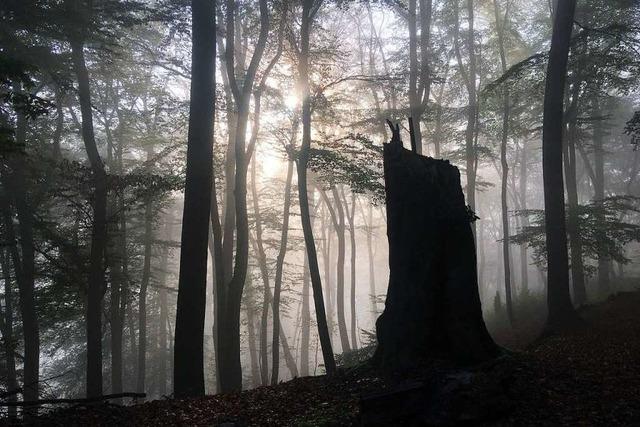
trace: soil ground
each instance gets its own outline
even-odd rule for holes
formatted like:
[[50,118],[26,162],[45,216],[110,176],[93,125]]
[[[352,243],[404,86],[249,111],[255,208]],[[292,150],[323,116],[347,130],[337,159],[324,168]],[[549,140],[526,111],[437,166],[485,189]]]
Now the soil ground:
[[[602,303],[582,309],[580,313],[586,324],[579,329],[531,342],[539,324],[522,320],[515,330],[504,329],[494,332],[497,342],[513,350],[510,379],[504,389],[512,405],[509,411],[498,418],[482,422],[482,426],[543,425],[625,426],[640,425],[640,292],[629,292],[617,295]],[[367,370],[351,370],[335,378],[317,377],[300,378],[272,387],[263,387],[235,394],[209,396],[199,399],[154,401],[142,404],[122,407],[108,404],[88,407],[79,406],[53,411],[32,421],[30,425],[84,426],[201,425],[229,425],[318,426],[357,425],[359,421],[359,399],[362,394],[384,388],[384,381],[374,376]]]

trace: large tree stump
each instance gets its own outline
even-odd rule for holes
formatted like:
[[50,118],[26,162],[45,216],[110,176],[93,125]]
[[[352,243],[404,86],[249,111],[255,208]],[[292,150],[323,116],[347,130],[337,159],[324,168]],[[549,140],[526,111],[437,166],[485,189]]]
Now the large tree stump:
[[461,186],[459,170],[447,161],[422,156],[403,148],[399,136],[399,129],[395,128],[392,142],[384,145],[384,176],[385,180],[390,276],[384,312],[376,322],[378,345],[374,359],[377,365],[387,371],[398,372],[411,371],[424,362],[436,359],[465,364],[474,364],[494,358],[500,351],[488,333],[482,315],[478,291],[475,244],[470,222],[475,219],[474,214],[467,208]]

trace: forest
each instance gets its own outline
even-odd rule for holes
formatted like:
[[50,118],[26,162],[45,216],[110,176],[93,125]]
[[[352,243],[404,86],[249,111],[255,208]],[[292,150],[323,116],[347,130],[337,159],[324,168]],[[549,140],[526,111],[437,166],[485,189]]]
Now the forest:
[[0,1],[0,425],[290,425],[295,426],[392,425],[640,425],[640,2],[629,0],[4,0]]

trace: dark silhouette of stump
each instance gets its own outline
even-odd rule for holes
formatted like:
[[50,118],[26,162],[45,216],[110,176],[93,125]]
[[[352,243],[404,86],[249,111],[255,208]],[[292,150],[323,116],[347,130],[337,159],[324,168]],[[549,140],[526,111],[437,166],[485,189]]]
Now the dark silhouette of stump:
[[482,315],[478,291],[475,244],[470,222],[476,219],[475,215],[465,204],[458,169],[446,161],[422,156],[403,148],[398,127],[390,124],[394,135],[390,143],[384,145],[384,171],[389,249],[390,278],[384,311],[376,323],[378,345],[374,358],[376,365],[386,371],[399,373],[409,372],[428,360],[443,360],[472,365],[494,358],[501,352],[488,333]]

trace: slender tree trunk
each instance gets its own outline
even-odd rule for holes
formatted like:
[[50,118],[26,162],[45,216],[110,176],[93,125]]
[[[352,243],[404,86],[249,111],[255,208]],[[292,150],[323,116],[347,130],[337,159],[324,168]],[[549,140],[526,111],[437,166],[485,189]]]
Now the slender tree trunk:
[[[7,391],[11,392],[18,389],[15,355],[16,347],[16,342],[14,341],[13,330],[14,325],[13,318],[13,309],[11,271],[9,257],[4,248],[0,253],[0,264],[4,285],[4,310],[3,317],[0,317],[0,333],[2,333],[4,352],[5,352],[6,374],[6,381]],[[9,420],[15,420],[17,415],[17,407],[7,407],[7,415]],[[17,394],[10,394],[6,399],[9,403],[17,401]]]
[[[432,0],[420,0],[419,4],[420,26],[420,36],[418,41],[418,13],[416,0],[409,0],[408,9],[409,47],[409,99],[411,114],[413,119],[417,153],[421,155],[423,151],[422,142],[421,119],[430,94],[431,79],[429,65],[429,59],[430,31],[432,12]],[[420,48],[420,61],[418,58],[418,44]]]
[[[468,27],[467,36],[467,46],[469,53],[469,59],[468,68],[463,65],[459,38],[460,26],[461,28],[459,0],[455,0],[454,3],[455,26],[454,31],[454,49],[459,67],[468,93],[467,119],[467,123],[465,131],[465,151],[466,173],[467,184],[466,185],[466,196],[467,202],[471,209],[475,211],[476,170],[477,156],[475,148],[474,139],[476,133],[477,117],[477,77],[475,47],[474,12],[473,5],[473,0],[467,0]],[[472,230],[475,237],[475,223],[472,223]]]
[[485,251],[486,247],[485,236],[485,227],[482,223],[477,230],[476,245],[479,256],[478,267],[478,287],[479,295],[482,300],[485,295],[487,290],[485,284],[484,280],[486,271],[486,256]]
[[323,209],[321,217],[322,243],[323,266],[325,286],[327,297],[327,307],[328,327],[330,336],[332,336],[334,331],[334,312],[335,306],[333,296],[333,283],[331,270],[332,260],[332,256],[331,245],[332,241],[331,226],[325,221],[326,217],[325,207]]
[[258,361],[258,354],[256,346],[254,296],[253,298],[254,291],[253,280],[248,280],[247,287],[245,307],[247,320],[248,342],[251,371],[251,380],[254,388],[262,385],[260,369]]
[[263,240],[262,219],[256,182],[255,164],[257,160],[254,158],[251,168],[251,182],[252,200],[254,209],[255,231],[256,236],[255,241],[255,246],[263,284],[263,298],[261,314],[259,341],[260,361],[260,369],[261,385],[269,385],[268,341],[268,320],[271,294],[270,287],[266,253],[264,247]]
[[[604,149],[603,138],[604,140],[603,124],[600,118],[602,114],[601,110],[597,107],[596,112],[598,119],[594,125],[593,139],[594,145],[594,167],[595,171],[594,190],[594,199],[599,205],[600,209],[598,212],[597,221],[599,229],[599,235],[603,234],[600,230],[604,229],[605,225],[605,217],[603,209],[603,203],[605,196]],[[607,295],[610,289],[610,261],[605,250],[599,246],[597,255],[598,261],[597,278],[598,290],[602,296]],[[604,235],[599,240],[604,240]]]
[[[120,393],[123,391],[122,382],[122,356],[123,352],[122,343],[122,336],[123,328],[120,308],[122,300],[122,295],[123,277],[122,266],[121,245],[119,241],[121,239],[120,224],[116,222],[108,228],[113,231],[114,236],[112,242],[114,246],[109,257],[110,262],[111,280],[109,285],[110,291],[109,311],[110,325],[111,379],[111,393]],[[109,211],[114,212],[117,208],[117,201],[111,201]]]
[[134,320],[134,314],[132,302],[128,300],[128,291],[126,297],[123,293],[124,305],[124,309],[126,313],[125,320],[127,324],[129,346],[131,350],[130,354],[128,358],[128,363],[125,364],[125,367],[130,367],[130,375],[127,368],[124,373],[125,375],[124,385],[127,389],[136,387],[135,381],[137,378],[136,370],[137,366],[137,353],[136,330]]
[[[145,393],[147,330],[147,310],[146,305],[147,291],[150,279],[151,271],[152,244],[153,236],[153,204],[149,197],[145,202],[145,211],[144,218],[145,222],[144,243],[144,254],[142,278],[139,296],[138,321],[138,335],[137,386],[136,388],[139,393]],[[148,153],[148,162],[152,153]]]
[[408,9],[409,48],[409,99],[411,114],[413,119],[417,153],[422,155],[422,146],[420,126],[421,114],[421,108],[418,91],[418,79],[419,75],[418,64],[418,41],[417,18],[417,0],[409,0]]
[[[527,188],[528,166],[528,160],[527,145],[525,141],[522,145],[519,180],[519,186],[520,208],[523,212],[527,210]],[[527,245],[523,243],[520,247],[521,284],[523,293],[527,294],[529,290],[528,279],[528,260]],[[527,215],[523,215],[521,218],[521,227],[523,229],[529,226],[529,219]]]
[[221,379],[220,383],[222,391],[240,391],[242,387],[242,374],[240,348],[240,310],[243,290],[246,280],[248,264],[249,236],[247,205],[247,173],[250,157],[246,150],[246,134],[249,112],[250,97],[253,92],[256,73],[265,49],[270,25],[267,0],[260,0],[260,34],[249,66],[239,87],[235,74],[234,52],[236,1],[227,0],[227,40],[225,54],[227,72],[238,114],[236,130],[235,151],[236,164],[235,181],[236,250],[232,276],[226,291],[223,311],[224,323],[219,325],[219,351],[221,366]]
[[548,269],[547,286],[548,317],[546,330],[551,331],[561,327],[568,320],[572,320],[576,315],[571,301],[569,289],[569,269],[565,215],[563,168],[562,164],[563,112],[563,104],[570,43],[576,4],[576,0],[568,0],[558,3],[555,19],[546,77],[543,128],[543,172],[545,211],[545,225]]
[[[506,86],[503,90],[503,111],[502,132],[500,150],[501,167],[502,171],[501,184],[501,209],[502,229],[503,233],[502,240],[502,250],[504,270],[504,280],[507,314],[509,322],[513,324],[514,319],[513,315],[512,294],[510,244],[509,239],[510,233],[509,228],[508,205],[507,199],[508,195],[508,173],[507,148],[509,133],[510,107],[510,96],[508,88]],[[501,70],[503,74],[507,72],[507,63],[505,45],[504,41],[505,33],[504,27],[507,23],[508,11],[508,6],[503,20],[498,4],[498,0],[494,0],[494,14],[498,36],[498,40],[501,63]]]
[[280,243],[280,247],[276,262],[276,270],[274,286],[273,311],[273,332],[272,351],[273,354],[271,384],[276,385],[278,381],[279,371],[279,341],[281,325],[280,322],[280,299],[284,262],[287,250],[292,188],[292,181],[294,166],[293,161],[289,159],[287,170],[285,189],[283,220]]
[[[35,254],[33,229],[34,225],[34,211],[27,195],[31,193],[25,174],[28,166],[24,160],[26,154],[19,152],[10,160],[13,171],[10,176],[3,179],[5,190],[13,195],[18,221],[19,252],[16,246],[11,249],[13,263],[17,281],[19,294],[19,305],[22,322],[24,346],[23,378],[24,400],[37,400],[39,396],[39,356],[40,342],[35,290]],[[26,147],[27,117],[18,111],[17,116],[15,136],[17,145],[21,147]],[[11,220],[5,224],[8,237],[14,234],[13,224]],[[10,202],[7,201],[6,211],[10,212]],[[28,413],[35,415],[35,410]]]
[[574,298],[576,305],[583,305],[586,301],[585,278],[583,258],[583,245],[579,222],[579,205],[577,183],[577,175],[575,144],[577,123],[576,122],[577,118],[574,111],[574,116],[570,121],[564,151],[564,165],[566,180],[568,208],[568,213],[567,230],[569,239],[571,280]]
[[[158,326],[159,324],[159,353],[158,358],[159,362],[158,367],[159,371],[158,376],[159,386],[158,390],[161,398],[167,394],[167,361],[168,357],[167,346],[167,325],[168,313],[167,290],[163,288],[159,289],[159,299],[160,309]],[[166,279],[162,281],[162,285],[166,287]],[[163,256],[163,260],[168,259]],[[165,262],[162,266],[166,266]]]
[[107,240],[106,226],[107,192],[106,175],[103,162],[98,151],[94,133],[89,75],[86,66],[83,49],[84,45],[82,41],[72,41],[72,58],[78,82],[78,93],[80,104],[82,120],[82,134],[86,151],[92,168],[94,192],[93,197],[93,217],[87,305],[87,360],[86,391],[88,397],[97,397],[102,395],[102,301],[105,284],[104,269],[104,257]]
[[345,282],[344,275],[345,253],[345,218],[343,206],[337,189],[334,185],[332,189],[333,203],[335,203],[335,210],[324,190],[320,189],[320,192],[330,213],[333,225],[337,235],[338,243],[337,274],[336,300],[337,304],[337,315],[339,336],[341,341],[341,347],[343,352],[351,350],[346,324],[344,301],[344,288]]
[[[106,260],[109,273],[109,288],[110,294],[109,303],[110,349],[111,371],[111,393],[121,393],[123,389],[122,355],[123,357],[122,336],[123,331],[122,324],[122,319],[120,315],[120,307],[122,298],[123,276],[123,257],[120,249],[127,244],[121,244],[120,239],[122,239],[120,216],[125,214],[124,210],[119,211],[121,195],[114,195],[108,198],[107,217],[111,219],[107,225],[108,242]],[[111,121],[105,117],[104,126],[107,143],[107,165],[117,176],[122,176],[122,158],[121,154],[122,142],[118,139],[117,144],[111,129]],[[120,120],[120,114],[118,109],[119,101],[113,94],[110,101]],[[113,403],[122,404],[122,399],[113,399]],[[59,141],[58,146],[55,150],[60,157]],[[106,102],[103,108],[105,112],[108,107]],[[112,88],[112,81],[107,84]]]
[[309,283],[310,281],[308,263],[307,257],[305,256],[303,271],[302,303],[301,324],[300,364],[300,373],[303,377],[309,375],[309,355],[311,316],[310,312],[309,289]]
[[175,331],[174,374],[174,394],[179,397],[196,396],[205,395],[203,346],[206,303],[207,253],[211,200],[214,111],[215,95],[215,4],[209,0],[192,0],[192,54],[189,129],[188,139],[186,177],[181,242],[180,265]]
[[[468,90],[469,104],[467,114],[467,127],[465,131],[466,151],[467,194],[467,201],[472,210],[476,209],[475,195],[476,187],[476,174],[477,154],[475,151],[474,137],[476,132],[478,108],[477,103],[476,74],[475,35],[474,24],[474,13],[473,0],[467,0],[467,10],[469,23],[468,28],[467,44],[469,51],[469,75]],[[475,223],[473,223],[472,227],[475,236]]]
[[369,278],[371,311],[374,325],[378,316],[377,297],[377,293],[375,275],[375,260],[373,248],[373,206],[369,204],[368,212],[367,241],[367,246],[369,265]]
[[[123,390],[123,355],[124,348],[123,344],[125,309],[127,304],[128,286],[127,226],[127,221],[124,197],[119,196],[114,203],[114,207],[118,212],[114,227],[117,231],[115,242],[113,274],[111,286],[110,316],[111,322],[112,392],[117,393]],[[116,162],[115,169],[118,174],[123,174],[123,164],[122,160],[124,145],[122,140],[118,139],[116,154]]]
[[350,207],[344,193],[344,187],[341,188],[341,193],[346,212],[346,216],[349,224],[350,244],[350,279],[351,287],[350,298],[351,330],[352,348],[357,350],[358,346],[357,341],[358,336],[357,331],[356,295],[356,253],[355,220],[355,210],[356,204],[355,193],[351,191],[351,205]]
[[311,27],[314,16],[321,4],[321,0],[303,0],[302,16],[300,34],[300,52],[298,64],[298,79],[301,87],[303,136],[297,164],[299,199],[301,215],[301,220],[309,264],[319,336],[326,370],[328,375],[333,375],[336,371],[336,367],[327,324],[322,287],[310,214],[307,183],[307,171],[310,153],[311,137],[311,98],[309,84],[309,75],[310,35]]

